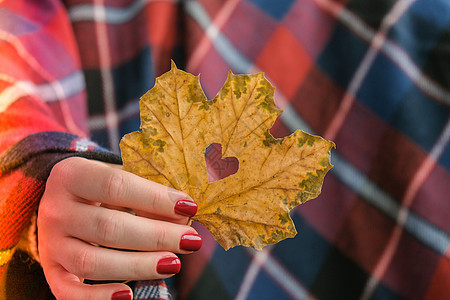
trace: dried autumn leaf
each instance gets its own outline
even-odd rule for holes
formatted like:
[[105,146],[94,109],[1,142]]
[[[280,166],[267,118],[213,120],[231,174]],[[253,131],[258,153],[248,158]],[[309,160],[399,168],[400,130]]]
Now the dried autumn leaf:
[[[124,169],[143,177],[187,193],[198,203],[198,212],[193,219],[204,224],[226,250],[239,244],[260,250],[265,246],[296,235],[296,230],[288,213],[292,208],[319,195],[324,176],[331,167],[330,152],[334,144],[316,136],[310,135],[299,130],[284,139],[274,139],[268,131],[281,111],[276,108],[273,99],[274,89],[261,73],[253,75],[235,75],[230,72],[224,85],[215,98],[208,101],[201,88],[199,78],[177,69],[172,63],[172,69],[157,79],[155,86],[140,99],[141,131],[125,135],[121,142],[121,147]],[[221,144],[223,157],[237,157],[240,167],[236,173],[221,180],[209,183],[204,150],[213,143]]]

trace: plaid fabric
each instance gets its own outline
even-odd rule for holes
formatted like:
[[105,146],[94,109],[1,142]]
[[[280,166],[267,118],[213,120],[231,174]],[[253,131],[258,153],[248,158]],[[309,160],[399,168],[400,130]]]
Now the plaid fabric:
[[152,281],[138,281],[133,289],[134,293],[133,298],[135,300],[149,300],[147,299],[160,300],[171,299],[171,296],[167,287],[164,281],[158,280]]
[[[194,225],[204,238],[204,245],[199,252],[183,257],[182,272],[170,282],[175,296],[180,299],[443,299],[450,295],[450,148],[450,2],[443,0],[295,0],[111,1],[66,0],[63,7],[55,1],[26,1],[10,0],[0,5],[0,153],[4,153],[20,140],[33,133],[54,130],[89,136],[103,146],[116,150],[118,141],[123,134],[139,128],[137,98],[153,85],[154,77],[168,69],[171,57],[182,70],[201,75],[202,85],[208,97],[212,99],[224,82],[229,69],[236,73],[264,72],[276,88],[276,102],[284,111],[272,130],[274,136],[284,136],[299,128],[334,141],[338,147],[331,156],[334,167],[325,179],[322,196],[295,209],[292,216],[299,232],[298,236],[257,252],[240,247],[225,252],[200,224]],[[19,176],[9,179],[2,170],[1,191],[13,182],[25,182],[29,177]],[[2,243],[1,259],[11,253]],[[19,207],[17,200],[10,205]]]
[[[111,144],[118,143],[118,116],[112,103],[116,98],[109,93],[114,73],[107,69],[116,57],[110,54],[102,44],[108,33],[105,26],[83,21],[85,6],[78,1],[73,1],[80,10],[75,10],[74,24],[71,24],[66,8],[60,1],[0,1],[0,228],[2,233],[0,237],[0,299],[46,299],[51,296],[41,270],[36,270],[36,264],[24,258],[24,253],[18,250],[19,240],[29,225],[45,187],[45,182],[53,165],[62,159],[72,156],[79,156],[114,163],[121,163],[120,157],[86,138],[91,125],[94,137],[99,122],[108,126]],[[141,58],[148,59],[149,36],[142,32],[142,42],[128,52],[121,52],[127,59],[139,55],[133,66],[142,66],[145,71],[153,69],[141,64]],[[154,287],[151,291],[141,289],[137,299],[168,299],[166,284],[160,281],[146,282],[147,287]],[[120,83],[124,77],[131,81],[130,73],[142,76],[142,84],[147,88],[153,79],[152,75],[137,73],[134,68],[128,73],[126,64],[123,69],[116,71]],[[123,88],[118,91],[118,98],[128,101],[116,104],[118,108],[126,107],[131,100],[126,97],[129,90]],[[98,32],[99,38],[99,53],[92,54],[92,43]],[[98,87],[99,74],[104,77],[105,88]],[[103,119],[96,116],[99,106],[105,113]],[[142,21],[127,29],[133,31],[142,25]],[[101,97],[91,91],[96,88],[103,92]],[[143,90],[134,87],[136,95],[134,101]],[[86,99],[101,104],[88,106]],[[80,11],[82,18],[79,23],[75,22]],[[84,30],[90,31],[93,35],[80,34]],[[93,116],[88,122],[88,108]],[[131,116],[136,118],[136,111],[131,110]],[[144,8],[141,1],[135,8]],[[122,35],[122,28],[114,36]],[[153,50],[163,52],[163,48]],[[99,138],[99,143],[105,142]]]
[[[186,1],[187,25],[187,70],[195,74],[201,73],[202,85],[211,99],[225,80],[228,69],[236,73],[263,71],[277,89],[276,102],[284,111],[272,130],[274,135],[283,136],[299,128],[335,141],[337,148],[332,155],[334,167],[325,179],[322,195],[294,210],[293,218],[299,233],[296,238],[284,241],[261,252],[238,248],[226,252],[209,240],[199,252],[185,258],[179,282],[180,299],[448,299],[450,292],[450,146],[450,2],[446,1],[288,0],[278,1],[251,0],[245,1],[204,1]],[[208,234],[199,226],[202,235],[208,238]]]

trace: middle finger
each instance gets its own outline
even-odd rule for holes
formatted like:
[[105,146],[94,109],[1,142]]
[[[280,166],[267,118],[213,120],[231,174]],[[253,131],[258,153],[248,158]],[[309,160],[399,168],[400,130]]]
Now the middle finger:
[[73,220],[69,226],[65,230],[69,236],[72,236],[82,240],[108,247],[122,249],[146,251],[169,251],[179,253],[187,253],[198,250],[201,246],[202,240],[193,227],[158,220],[154,220],[137,216],[121,211],[91,205],[82,203],[76,203],[72,209],[73,213]]

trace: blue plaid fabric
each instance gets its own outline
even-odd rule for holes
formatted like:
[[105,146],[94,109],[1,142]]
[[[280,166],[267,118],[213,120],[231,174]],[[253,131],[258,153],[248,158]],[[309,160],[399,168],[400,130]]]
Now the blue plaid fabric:
[[[188,47],[186,69],[201,76],[201,82],[209,98],[213,97],[225,79],[228,68],[237,74],[263,71],[277,89],[275,101],[284,112],[271,130],[275,136],[284,136],[299,128],[334,141],[337,149],[332,153],[332,162],[335,166],[325,180],[321,196],[295,209],[292,217],[300,234],[295,238],[281,242],[260,252],[238,248],[226,252],[211,241],[200,252],[185,258],[183,271],[177,283],[181,299],[443,299],[450,295],[450,221],[450,147],[450,3],[445,1],[338,1],[324,0],[276,1],[251,0],[247,1],[186,1]],[[204,237],[209,234],[198,226]]]

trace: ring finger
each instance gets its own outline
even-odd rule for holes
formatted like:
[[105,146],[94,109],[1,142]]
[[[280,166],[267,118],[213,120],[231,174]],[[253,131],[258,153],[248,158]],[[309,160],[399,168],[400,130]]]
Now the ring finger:
[[61,257],[60,262],[61,266],[71,273],[83,278],[95,280],[135,280],[158,279],[166,278],[179,272],[181,265],[179,258],[172,253],[168,252],[133,252],[97,247],[77,239],[67,237],[65,241],[68,246],[64,248],[66,253],[59,252],[53,254]]

